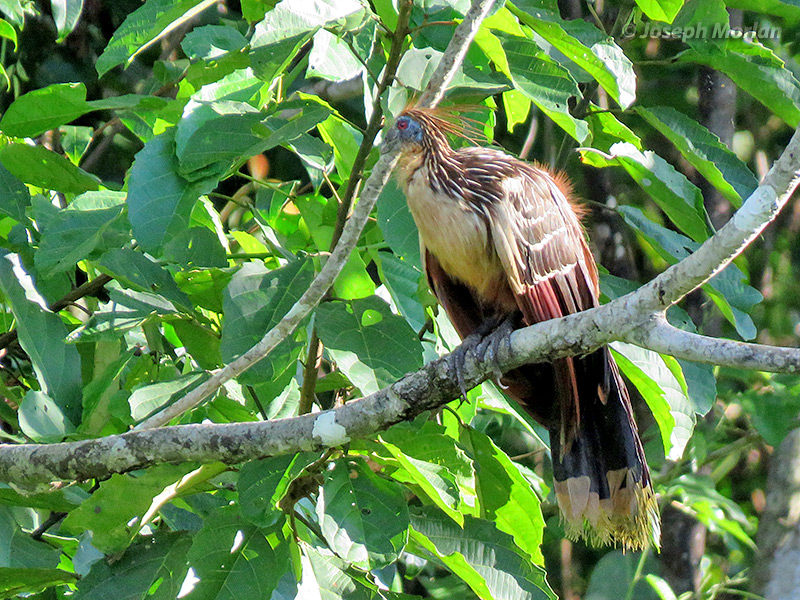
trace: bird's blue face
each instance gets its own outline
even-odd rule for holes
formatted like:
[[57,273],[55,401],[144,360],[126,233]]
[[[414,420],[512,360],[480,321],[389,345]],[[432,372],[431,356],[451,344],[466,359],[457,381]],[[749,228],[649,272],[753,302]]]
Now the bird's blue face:
[[407,115],[401,115],[396,121],[386,134],[384,142],[386,148],[392,148],[396,146],[405,147],[412,145],[421,145],[424,133],[421,125],[418,121]]
[[400,116],[397,120],[394,127],[398,132],[399,139],[410,142],[421,143],[423,138],[423,131],[420,123],[408,116]]

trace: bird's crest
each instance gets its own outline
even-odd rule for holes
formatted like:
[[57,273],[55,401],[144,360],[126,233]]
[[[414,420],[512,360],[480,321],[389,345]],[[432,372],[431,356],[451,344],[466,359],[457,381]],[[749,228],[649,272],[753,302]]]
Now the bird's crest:
[[427,108],[415,107],[412,101],[402,112],[400,116],[404,115],[419,121],[427,130],[436,131],[463,139],[474,145],[482,145],[488,143],[488,139],[481,129],[485,125],[476,119],[465,117],[459,113],[487,110],[487,107],[478,105],[456,105],[448,107]]

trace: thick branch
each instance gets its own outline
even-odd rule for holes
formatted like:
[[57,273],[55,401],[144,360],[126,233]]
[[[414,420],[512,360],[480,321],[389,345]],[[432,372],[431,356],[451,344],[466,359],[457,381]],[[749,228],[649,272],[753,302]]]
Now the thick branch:
[[741,369],[775,372],[794,373],[800,370],[800,348],[789,348],[739,342],[731,340],[714,338],[681,330],[669,324],[662,314],[656,316],[647,324],[633,330],[626,336],[626,340],[638,345],[660,353],[704,363]]

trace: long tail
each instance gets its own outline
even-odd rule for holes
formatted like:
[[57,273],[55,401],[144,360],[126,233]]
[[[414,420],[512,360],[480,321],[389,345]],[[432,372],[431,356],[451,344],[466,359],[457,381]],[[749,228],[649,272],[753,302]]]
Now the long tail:
[[660,529],[658,509],[644,453],[633,416],[631,403],[617,366],[605,347],[586,357],[574,359],[579,391],[578,423],[566,423],[555,410],[556,421],[550,425],[551,452],[553,463],[555,492],[564,522],[567,536],[573,539],[583,538],[594,544],[620,544],[624,549],[639,550],[652,544],[659,547]]

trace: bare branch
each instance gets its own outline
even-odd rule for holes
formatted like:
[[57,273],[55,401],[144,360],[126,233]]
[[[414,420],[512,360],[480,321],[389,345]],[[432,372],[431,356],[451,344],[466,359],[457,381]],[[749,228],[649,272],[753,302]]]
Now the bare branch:
[[735,368],[772,372],[796,373],[800,369],[800,348],[789,348],[739,342],[731,340],[714,338],[685,331],[670,325],[662,314],[656,316],[646,325],[636,328],[625,337],[627,341],[660,353],[704,363]]

